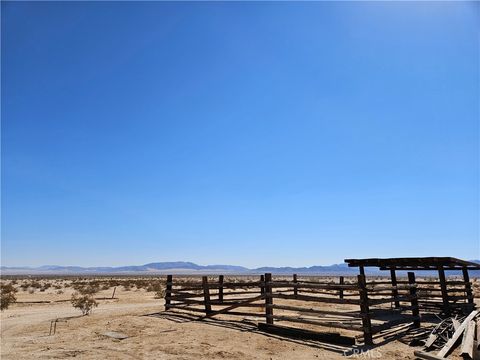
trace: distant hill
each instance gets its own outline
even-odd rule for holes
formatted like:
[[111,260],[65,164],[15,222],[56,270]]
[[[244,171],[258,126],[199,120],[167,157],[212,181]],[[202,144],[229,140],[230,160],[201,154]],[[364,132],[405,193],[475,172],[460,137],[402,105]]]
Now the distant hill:
[[[136,275],[163,274],[234,274],[239,275],[260,274],[269,272],[275,274],[287,274],[322,275],[354,275],[358,274],[358,269],[349,267],[347,264],[336,264],[325,266],[297,267],[262,267],[251,269],[245,267],[232,265],[200,265],[190,262],[177,261],[175,262],[158,262],[141,265],[124,266],[116,267],[90,267],[70,266],[48,265],[37,267],[9,267],[1,266],[0,271],[2,275],[72,275],[80,274],[89,275],[106,275],[110,274],[115,275],[127,274]],[[390,275],[386,272],[374,268],[366,268],[366,272],[373,275],[377,274]],[[423,271],[422,274],[427,275],[436,275],[436,271]],[[471,276],[480,277],[480,271],[471,271]],[[447,275],[458,275],[462,272],[456,271],[449,271]],[[480,260],[470,260],[472,261],[480,264]],[[405,272],[398,272],[401,275]]]

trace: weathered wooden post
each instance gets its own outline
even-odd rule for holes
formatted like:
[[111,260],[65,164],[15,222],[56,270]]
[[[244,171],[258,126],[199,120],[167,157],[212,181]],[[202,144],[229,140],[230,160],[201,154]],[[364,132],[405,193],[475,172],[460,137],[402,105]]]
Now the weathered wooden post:
[[165,296],[165,311],[169,310],[171,302],[171,298],[173,281],[173,276],[171,275],[167,275],[166,287]]
[[272,274],[270,273],[266,273],[265,276],[265,303],[266,319],[266,323],[268,324],[272,324],[274,323],[273,318],[273,311],[272,304],[273,306],[272,289]]
[[208,278],[207,276],[203,276],[202,279],[202,283],[204,295],[204,300],[205,312],[207,316],[212,311],[211,309],[210,294],[208,284]]
[[[344,298],[344,292],[343,287],[340,287],[339,292],[339,298],[342,299]],[[343,286],[344,284],[344,277],[342,276],[339,277],[339,282],[340,286]]]
[[298,283],[297,278],[297,274],[293,274],[293,284],[294,282],[293,291],[294,295],[296,298],[298,294],[297,281]]
[[443,266],[438,266],[437,268],[438,270],[441,289],[443,305],[444,313],[447,315],[451,314],[450,313],[449,303],[447,287],[445,274]]
[[365,345],[373,345],[372,332],[371,320],[370,316],[369,307],[368,293],[366,285],[365,275],[357,275],[358,282],[358,286],[360,298],[360,307],[362,319],[362,323],[364,336],[364,341]]
[[223,287],[224,279],[224,275],[219,275],[219,282],[218,295],[218,299],[220,303],[223,303],[223,292],[224,288]]
[[[396,270],[394,266],[392,266],[392,267],[390,270],[391,279],[392,291],[392,297],[395,299],[398,297],[397,281],[396,274]],[[399,308],[400,306],[399,300],[394,300],[395,308]]]
[[261,275],[260,278],[260,289],[261,295],[264,295],[265,293],[265,289],[264,285],[265,283],[265,279],[264,275]]
[[[465,289],[466,296],[467,298],[467,302],[472,305],[473,308],[474,300],[472,290],[467,267],[463,267],[462,269]],[[480,333],[478,336],[480,337]]]
[[420,326],[420,322],[419,311],[417,294],[417,290],[415,277],[415,273],[413,272],[408,272],[408,281],[410,286],[409,291],[411,297],[411,301],[412,315],[418,319],[414,319],[414,326],[417,328],[421,327]]
[[359,267],[359,271],[360,275],[366,276],[365,275],[365,270],[363,265],[360,265]]

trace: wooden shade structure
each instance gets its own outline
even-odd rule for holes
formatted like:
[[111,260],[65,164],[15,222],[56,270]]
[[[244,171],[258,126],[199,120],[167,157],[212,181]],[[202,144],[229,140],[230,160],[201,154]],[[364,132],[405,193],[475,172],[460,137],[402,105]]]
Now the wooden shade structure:
[[377,258],[355,259],[345,259],[345,261],[349,267],[377,267],[381,270],[389,270],[393,269],[398,270],[437,270],[439,266],[446,270],[462,270],[466,268],[468,270],[480,270],[480,264],[451,257],[407,257],[403,258]]
[[[452,300],[455,300],[453,296],[449,296],[450,289],[448,289],[448,284],[445,274],[445,270],[458,270],[462,271],[463,277],[463,282],[468,308],[475,308],[468,270],[480,270],[480,264],[451,257],[406,257],[404,258],[377,258],[355,259],[344,259],[349,267],[358,267],[361,275],[365,275],[365,267],[376,267],[380,270],[390,270],[391,283],[394,288],[397,284],[396,270],[419,271],[438,271],[439,280],[444,313],[449,314],[456,304],[452,304]],[[395,307],[399,307],[399,303],[395,301]],[[396,291],[394,290],[392,295],[396,296]]]

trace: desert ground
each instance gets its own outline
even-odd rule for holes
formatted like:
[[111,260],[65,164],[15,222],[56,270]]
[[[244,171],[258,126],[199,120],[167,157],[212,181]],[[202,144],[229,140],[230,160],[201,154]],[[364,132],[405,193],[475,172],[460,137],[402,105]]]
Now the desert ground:
[[[99,305],[86,317],[69,302],[78,279],[72,278],[10,278],[1,280],[15,285],[17,302],[1,313],[1,359],[62,359],[75,357],[81,359],[299,359],[342,359],[348,353],[351,358],[414,359],[414,348],[403,343],[398,339],[382,343],[359,355],[347,347],[313,341],[293,339],[264,333],[257,329],[257,322],[265,322],[260,312],[258,317],[231,317],[222,315],[215,319],[198,321],[190,314],[174,312],[164,312],[164,301],[161,295],[165,280],[165,276],[142,279],[126,277],[122,278],[82,279],[86,281],[95,281],[99,283],[99,291],[94,295]],[[117,332],[129,336],[121,341],[104,334],[108,332]],[[54,335],[52,320],[58,319]],[[454,352],[448,359],[461,359]]]

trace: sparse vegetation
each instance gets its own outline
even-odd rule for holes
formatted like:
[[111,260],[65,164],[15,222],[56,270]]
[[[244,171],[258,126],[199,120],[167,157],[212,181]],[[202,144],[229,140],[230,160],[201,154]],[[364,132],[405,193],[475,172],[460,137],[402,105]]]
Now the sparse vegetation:
[[78,292],[76,292],[72,294],[71,301],[73,307],[78,309],[81,310],[82,314],[84,315],[88,315],[93,309],[93,308],[98,306],[97,302],[91,294],[82,294]]
[[16,302],[16,298],[15,294],[17,291],[13,285],[11,284],[1,284],[0,287],[0,310],[2,311],[6,309],[12,304]]
[[94,283],[90,283],[86,284],[82,283],[78,284],[79,283],[72,285],[76,291],[72,294],[71,301],[73,307],[81,310],[83,315],[88,315],[94,308],[98,306],[97,302],[94,298],[94,294],[98,292],[99,288],[98,284]]

